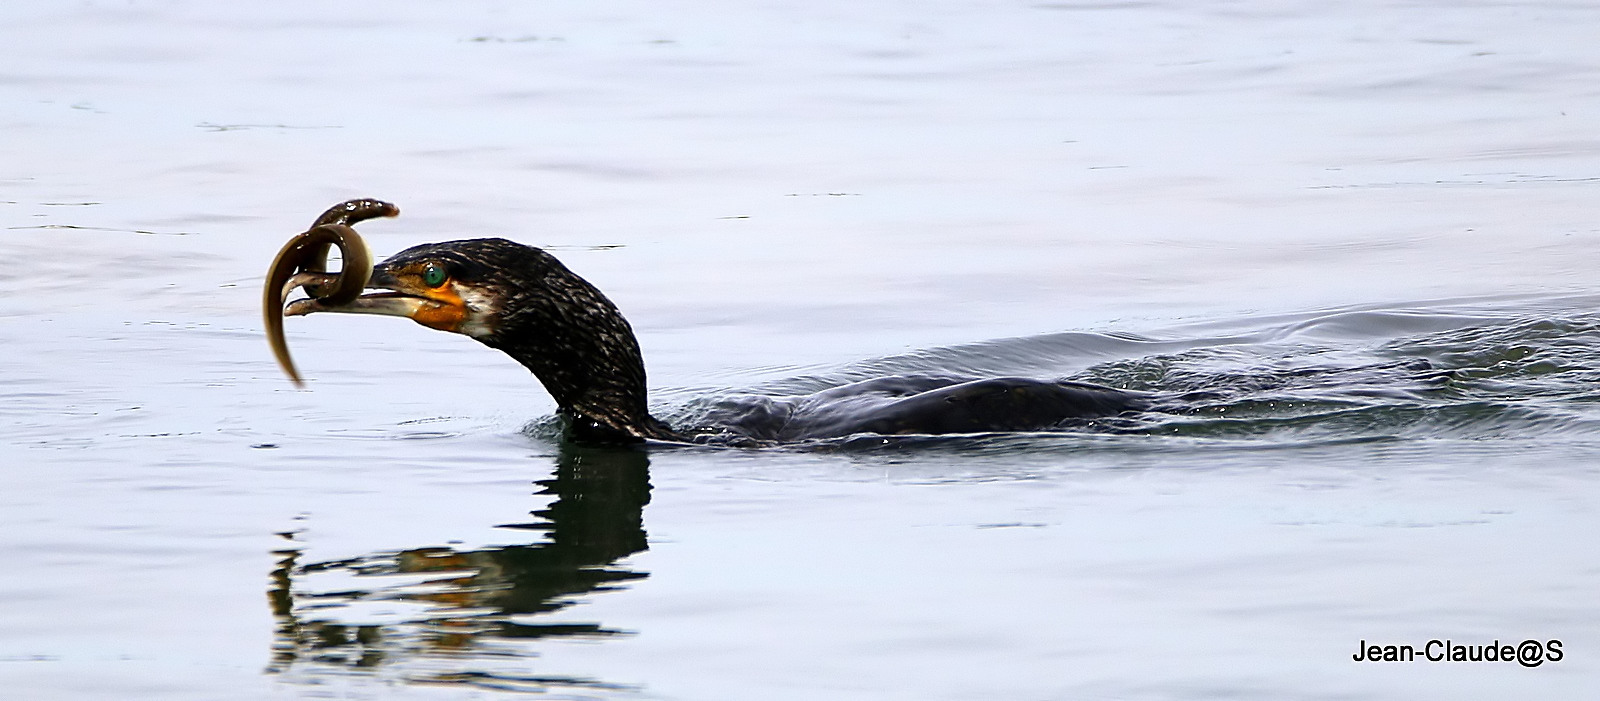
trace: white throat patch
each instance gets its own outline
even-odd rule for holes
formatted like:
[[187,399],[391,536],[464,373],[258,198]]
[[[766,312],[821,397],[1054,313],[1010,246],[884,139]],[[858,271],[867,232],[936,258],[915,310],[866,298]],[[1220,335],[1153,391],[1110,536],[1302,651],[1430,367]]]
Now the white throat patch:
[[467,311],[466,317],[457,329],[458,332],[476,339],[480,339],[493,334],[495,330],[494,322],[499,310],[494,298],[475,288],[457,284],[453,284],[454,291],[462,300]]

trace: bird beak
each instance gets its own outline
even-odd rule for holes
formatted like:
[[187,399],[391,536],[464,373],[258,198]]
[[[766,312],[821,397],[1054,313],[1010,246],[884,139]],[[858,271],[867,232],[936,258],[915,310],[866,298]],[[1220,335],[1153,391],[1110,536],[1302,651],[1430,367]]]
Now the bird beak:
[[[301,316],[322,312],[395,316],[411,318],[425,316],[447,303],[405,293],[400,289],[398,281],[380,266],[374,269],[366,288],[383,291],[363,294],[344,304],[332,304],[313,298],[300,299],[288,303],[282,312],[285,317]],[[317,284],[320,280],[299,278],[313,278],[308,274],[300,274],[287,283],[291,288]]]
[[[379,266],[375,269],[365,288],[383,290],[379,292],[363,294],[345,303],[312,297],[295,300],[282,307],[281,316],[274,317],[269,307],[266,326],[269,343],[281,367],[297,387],[304,387],[303,382],[290,356],[281,318],[324,312],[407,317],[432,328],[456,332],[466,315],[466,310],[457,297],[455,301],[428,298],[405,293],[403,283]],[[304,287],[309,291],[330,288],[338,284],[338,274],[303,272],[291,276],[278,291],[284,297],[297,288]]]
[[[284,309],[283,317],[301,316],[322,312],[406,317],[434,329],[457,332],[469,313],[461,297],[449,289],[433,289],[422,287],[409,280],[410,276],[398,277],[388,271],[384,265],[375,266],[365,288],[381,291],[363,294],[346,303],[340,304],[314,298],[299,299],[289,303]],[[302,284],[314,285],[321,281],[317,274],[301,274],[307,278]],[[294,285],[302,276],[295,276],[287,284]]]

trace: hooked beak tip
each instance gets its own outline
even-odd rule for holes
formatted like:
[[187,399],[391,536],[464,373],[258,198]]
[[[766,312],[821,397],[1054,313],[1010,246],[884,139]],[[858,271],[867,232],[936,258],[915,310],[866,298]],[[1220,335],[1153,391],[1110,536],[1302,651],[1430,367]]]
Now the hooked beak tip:
[[322,311],[326,311],[329,309],[313,298],[300,299],[295,300],[286,305],[283,311],[283,317],[303,316]]

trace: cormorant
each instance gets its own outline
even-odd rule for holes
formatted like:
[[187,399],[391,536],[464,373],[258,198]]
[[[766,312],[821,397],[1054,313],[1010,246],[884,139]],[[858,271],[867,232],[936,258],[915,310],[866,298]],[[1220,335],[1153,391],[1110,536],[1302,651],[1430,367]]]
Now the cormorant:
[[[282,336],[282,317],[326,312],[404,316],[430,328],[462,334],[507,354],[531,370],[556,401],[571,440],[584,443],[634,443],[647,440],[705,442],[721,440],[762,444],[872,434],[927,434],[1041,431],[1079,420],[1147,409],[1148,395],[1085,383],[1018,378],[886,377],[828,389],[809,396],[742,403],[716,417],[714,425],[677,430],[652,416],[647,407],[645,368],[635,335],[615,304],[544,250],[497,237],[417,245],[367,269],[369,254],[351,225],[368,218],[398,215],[396,206],[375,200],[353,200],[333,207],[283,248],[268,275],[264,308],[269,338],[284,370],[299,383]],[[347,265],[340,274],[325,273],[327,253],[332,244],[341,247]],[[304,288],[310,297],[283,304],[292,289]]]

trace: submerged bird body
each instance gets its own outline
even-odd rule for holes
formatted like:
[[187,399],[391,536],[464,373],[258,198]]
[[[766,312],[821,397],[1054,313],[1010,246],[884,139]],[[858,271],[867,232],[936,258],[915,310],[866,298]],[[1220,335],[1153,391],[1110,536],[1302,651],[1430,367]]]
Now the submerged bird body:
[[1149,404],[1145,395],[1082,383],[1009,378],[970,380],[948,377],[886,377],[837,387],[797,398],[729,398],[715,404],[692,429],[674,430],[648,411],[645,368],[634,332],[615,305],[596,288],[542,249],[495,237],[428,244],[411,247],[374,266],[366,287],[381,290],[339,304],[313,298],[288,303],[283,316],[328,312],[405,316],[431,328],[465,334],[514,358],[533,373],[556,401],[572,440],[589,443],[627,443],[647,440],[711,442],[731,437],[736,442],[776,443],[859,434],[965,433],[1044,430],[1079,420],[1141,410]]
[[1012,432],[1050,430],[1079,421],[1146,409],[1150,403],[1146,395],[1084,383],[1010,377],[973,380],[939,376],[892,376],[853,383],[797,397],[738,396],[721,399],[706,412],[694,434],[709,437],[729,436],[759,443],[781,443],[864,434],[896,435]]

